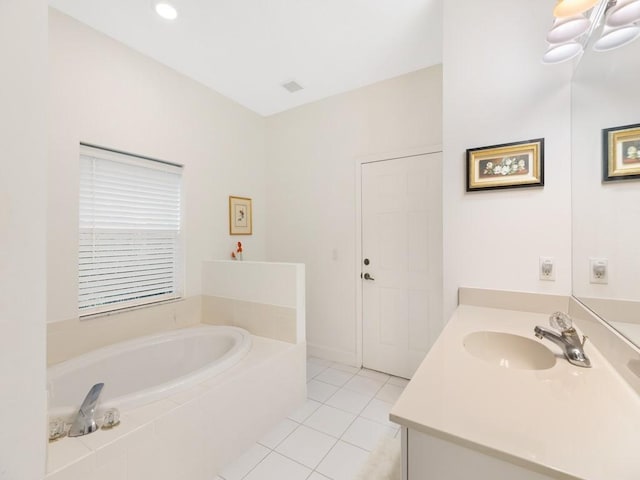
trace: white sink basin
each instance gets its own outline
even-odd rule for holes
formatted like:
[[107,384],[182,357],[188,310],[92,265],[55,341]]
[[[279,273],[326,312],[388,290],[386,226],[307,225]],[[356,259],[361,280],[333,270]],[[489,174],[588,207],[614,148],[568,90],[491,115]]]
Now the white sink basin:
[[484,361],[504,368],[530,370],[545,370],[553,367],[556,362],[556,357],[549,349],[537,340],[517,335],[499,332],[479,331],[468,334],[463,341],[464,348],[472,355]]

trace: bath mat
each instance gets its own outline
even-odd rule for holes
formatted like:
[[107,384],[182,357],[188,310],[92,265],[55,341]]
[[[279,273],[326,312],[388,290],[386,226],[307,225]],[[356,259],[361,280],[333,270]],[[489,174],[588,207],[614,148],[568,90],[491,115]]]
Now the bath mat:
[[401,444],[400,435],[395,438],[383,437],[375,448],[370,454],[367,460],[357,475],[353,480],[401,480],[402,476],[401,467]]

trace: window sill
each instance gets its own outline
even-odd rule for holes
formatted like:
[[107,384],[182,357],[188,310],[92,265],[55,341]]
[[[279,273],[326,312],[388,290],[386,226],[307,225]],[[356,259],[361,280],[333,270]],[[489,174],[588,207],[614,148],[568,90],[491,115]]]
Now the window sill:
[[79,314],[79,321],[91,320],[97,318],[109,316],[126,313],[137,310],[169,304],[173,303],[182,302],[184,301],[184,297],[177,297],[173,298],[147,303],[141,305],[129,306],[111,310],[84,314]]

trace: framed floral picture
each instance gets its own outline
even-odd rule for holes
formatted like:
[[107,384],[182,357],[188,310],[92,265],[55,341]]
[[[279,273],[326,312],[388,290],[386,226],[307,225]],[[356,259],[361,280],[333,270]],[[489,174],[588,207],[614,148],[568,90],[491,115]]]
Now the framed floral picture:
[[252,235],[252,199],[244,197],[229,196],[229,231],[230,235]]
[[640,124],[630,125],[603,129],[603,182],[634,179],[640,179]]
[[482,190],[529,187],[544,187],[544,138],[537,139],[477,148],[468,149],[466,157],[466,192]]

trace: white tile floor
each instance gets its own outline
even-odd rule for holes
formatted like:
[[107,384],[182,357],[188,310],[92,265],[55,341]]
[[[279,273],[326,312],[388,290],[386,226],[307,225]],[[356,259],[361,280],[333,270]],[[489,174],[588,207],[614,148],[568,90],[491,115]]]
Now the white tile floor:
[[308,398],[305,404],[277,426],[230,465],[225,468],[215,480],[352,480],[382,436],[399,436],[399,426],[389,421],[388,416],[391,407],[408,382],[403,379],[376,372],[335,363],[311,357],[307,363]]

